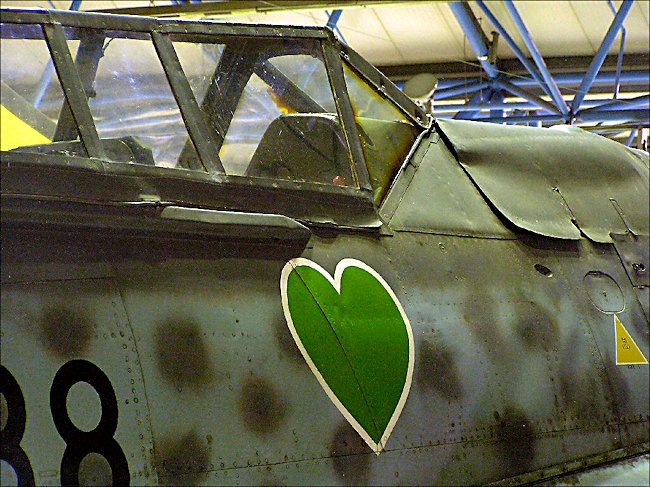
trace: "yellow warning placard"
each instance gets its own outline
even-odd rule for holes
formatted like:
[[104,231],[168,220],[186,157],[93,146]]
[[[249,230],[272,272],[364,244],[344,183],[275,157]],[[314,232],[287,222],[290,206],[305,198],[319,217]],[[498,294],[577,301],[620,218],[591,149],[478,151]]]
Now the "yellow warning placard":
[[616,353],[616,365],[648,364],[648,361],[619,319],[617,315],[614,315],[615,329]]

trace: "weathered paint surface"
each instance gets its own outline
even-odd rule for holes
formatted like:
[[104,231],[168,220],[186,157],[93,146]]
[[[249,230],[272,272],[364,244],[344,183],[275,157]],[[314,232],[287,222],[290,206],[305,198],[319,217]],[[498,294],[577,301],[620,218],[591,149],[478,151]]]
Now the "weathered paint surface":
[[[647,258],[643,238],[589,239],[589,232],[622,231],[623,216],[608,217],[604,227],[590,211],[586,237],[567,230],[566,240],[518,230],[473,181],[440,132],[430,131],[396,178],[380,208],[335,188],[320,199],[303,188],[280,187],[274,194],[250,181],[246,189],[230,181],[195,195],[187,180],[163,186],[164,171],[57,155],[2,154],[3,195],[1,320],[2,370],[2,485],[33,476],[37,485],[56,485],[75,476],[85,483],[103,483],[127,474],[131,484],[350,485],[474,484],[498,481],[534,481],[623,455],[647,451],[650,419],[647,364],[617,365],[614,314],[646,358],[650,347],[645,278],[640,271]],[[358,414],[357,421],[383,450],[377,456],[328,396],[302,354],[319,355],[316,339],[300,332],[302,351],[287,326],[279,280],[291,259],[305,259],[320,266],[295,273],[293,285],[303,301],[288,311],[291,317],[338,328],[341,310],[358,317],[381,305],[381,316],[394,318],[381,326],[396,348],[362,349],[351,334],[346,340],[361,351],[354,365],[366,375],[355,382],[379,397],[386,409]],[[165,198],[203,208],[269,211],[305,216],[297,239],[286,224],[287,239],[272,238],[261,214],[245,225],[225,228],[227,239],[204,226],[187,236],[188,220],[168,222],[161,232],[156,213]],[[126,195],[149,194],[161,191],[161,202],[120,206]],[[524,172],[497,180],[500,191],[513,189]],[[339,369],[335,347],[332,356],[322,357],[317,370]],[[339,263],[349,258],[367,265],[338,272]],[[551,195],[565,230],[567,222],[556,193]],[[647,181],[630,178],[637,190],[647,197]],[[509,141],[510,154],[521,150],[521,140]],[[369,432],[368,419],[383,418],[380,426]],[[413,343],[406,346],[404,331],[407,320]],[[153,233],[145,233],[136,223],[151,224]],[[89,232],[94,218],[106,225]],[[373,329],[364,329],[370,340],[379,339]],[[463,129],[480,136],[477,124]],[[381,231],[371,230],[381,215]],[[537,206],[525,214],[544,214]],[[316,300],[325,313],[314,313]]]
[[[378,270],[398,296],[413,326],[415,360],[413,388],[383,453],[377,458],[326,396],[294,345],[283,319],[278,283],[285,260],[222,257],[216,248],[211,259],[168,258],[164,260],[110,259],[97,263],[87,261],[84,249],[104,244],[50,239],[47,246],[20,234],[3,238],[2,337],[4,365],[11,370],[25,393],[28,422],[21,445],[29,454],[40,482],[56,482],[65,445],[53,428],[46,397],[55,371],[72,356],[94,361],[109,377],[118,397],[120,416],[115,438],[127,454],[133,483],[313,483],[315,478],[324,484],[369,483],[486,482],[648,440],[647,366],[616,367],[611,315],[598,311],[582,288],[583,275],[595,268],[608,273],[619,283],[627,306],[620,315],[647,354],[647,324],[614,249],[604,250],[584,241],[560,250],[528,240],[482,239],[400,232],[391,237],[371,238],[348,234],[314,239],[303,254],[333,274],[340,259],[353,256]],[[82,332],[68,339],[74,346],[53,345],[41,322],[51,323],[54,315],[93,329],[88,340]],[[540,274],[533,266],[541,262],[553,271],[552,279]],[[104,273],[107,263],[113,276],[89,280],[88,275]],[[35,354],[13,354],[7,350],[43,350]],[[18,263],[25,251],[38,258]],[[45,441],[52,445],[47,453],[38,446]],[[75,401],[67,402],[74,413]]]

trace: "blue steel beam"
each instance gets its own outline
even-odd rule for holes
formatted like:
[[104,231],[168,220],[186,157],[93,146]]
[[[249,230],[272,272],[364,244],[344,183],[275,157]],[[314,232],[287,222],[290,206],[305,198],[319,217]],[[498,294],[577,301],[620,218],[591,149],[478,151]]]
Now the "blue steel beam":
[[[494,90],[490,95],[489,99],[489,103],[492,104],[492,103],[497,104],[503,102],[504,98],[503,92],[500,90]],[[490,108],[490,117],[504,117],[504,111],[499,108]]]
[[473,78],[462,77],[464,78],[455,78],[439,79],[437,87],[437,90],[452,88],[457,88],[466,85],[471,82],[483,81],[485,80],[481,76],[477,76]]
[[[621,83],[650,83],[650,71],[644,70],[630,70],[621,72],[619,79]],[[554,79],[558,85],[564,85],[579,84],[584,77],[584,73],[574,72],[576,73],[558,73],[553,75]],[[461,86],[470,82],[476,82],[480,80],[479,76],[474,78],[443,78],[439,80],[438,86],[438,90]],[[508,81],[518,86],[538,86],[537,81],[528,77],[518,76],[511,76]],[[598,73],[594,83],[612,83],[616,81],[617,72],[612,71]]]
[[[647,124],[650,122],[647,110],[623,110],[619,111],[615,111],[585,114],[585,116],[580,118],[583,122],[617,121],[620,122],[637,122]],[[474,120],[482,122],[503,123],[511,122],[516,123],[523,123],[540,122],[551,123],[564,121],[563,116],[558,114],[553,115],[534,115],[522,116],[500,117],[485,117],[475,118]],[[449,118],[450,115],[445,116],[440,116],[437,118]]]
[[528,59],[512,38],[494,15],[488,8],[482,0],[476,0],[477,5],[483,12],[514,53],[519,60],[547,94],[547,95],[551,96],[550,90],[534,65]]
[[[617,56],[617,61],[616,78],[614,83],[613,96],[614,99],[618,98],[619,91],[620,85],[620,74],[622,71],[622,66],[625,46],[626,36],[626,30],[624,26],[621,26],[621,38],[618,55]],[[608,4],[613,14],[616,15],[617,11],[612,0],[608,0]]]
[[[32,104],[37,108],[39,107],[49,86],[50,81],[54,72],[54,66],[52,60],[49,59],[45,67],[37,85],[36,91],[32,99]],[[69,6],[69,10],[76,11],[81,7],[82,0],[73,0]],[[54,10],[56,7],[51,0],[49,3]]]
[[650,106],[650,95],[643,95],[638,97],[627,99],[620,99],[607,103],[601,104],[591,108],[578,112],[577,115],[579,117],[583,114],[588,112],[605,111],[624,109],[633,109]]
[[631,147],[637,134],[637,129],[633,129],[630,134],[627,140],[625,145],[629,147]]
[[578,111],[585,96],[595,79],[599,70],[602,65],[607,54],[633,3],[633,0],[624,0],[620,8],[610,26],[583,79],[574,97],[572,104],[572,110],[574,113]]
[[[629,70],[621,73],[620,78],[620,82],[633,83],[646,83],[650,82],[650,72],[646,70]],[[584,76],[584,73],[561,73],[553,75],[556,82],[563,85],[580,83]],[[598,74],[595,80],[596,83],[609,83],[615,81],[616,77],[616,72],[604,72]],[[535,81],[528,78],[522,78],[514,77],[510,80],[515,84],[525,86],[535,85]]]
[[504,123],[535,123],[533,122],[551,123],[562,122],[564,117],[560,114],[556,114],[552,115],[531,115],[521,116],[499,117],[490,117],[488,116],[473,119],[479,122]]
[[32,99],[32,103],[34,107],[39,108],[47,90],[49,86],[52,76],[54,72],[54,67],[53,63],[51,59],[49,59],[40,77],[36,88],[35,93]]
[[550,91],[550,96],[563,115],[568,116],[569,109],[560,92],[558,87],[550,73],[539,51],[518,11],[511,0],[508,0],[503,3],[510,14],[522,37],[538,69]]
[[326,11],[327,12],[329,17],[326,26],[334,30],[340,17],[341,17],[342,11],[341,9],[336,9],[331,12],[331,14]]
[[584,122],[618,121],[624,122],[627,121],[643,122],[648,123],[650,120],[650,111],[641,109],[633,109],[629,110],[622,110],[606,111],[582,113],[577,118]]
[[328,20],[326,26],[336,32],[340,40],[345,43],[346,41],[337,25],[338,22],[342,14],[342,9],[336,9],[331,12],[325,11],[328,16]]
[[482,98],[489,99],[492,90],[488,90],[485,92],[480,91],[474,94],[472,98],[467,103],[477,107],[477,109],[471,110],[466,110],[460,111],[455,115],[451,118],[458,119],[472,119],[480,113],[480,109],[478,108],[482,103]]
[[[525,115],[525,112],[518,110],[514,110],[508,115],[508,119],[510,117],[514,117],[518,116]],[[507,122],[506,125],[515,125],[515,123],[513,122]]]
[[490,82],[488,81],[477,80],[463,85],[449,88],[441,90],[436,90],[434,93],[434,100],[438,100],[460,95],[463,94],[468,94],[490,87]]
[[487,40],[479,25],[477,20],[467,3],[463,2],[451,2],[449,6],[466,36],[480,63],[489,78],[493,79],[499,77],[499,71],[496,65],[495,65],[488,60],[488,53],[489,49]]
[[517,86],[505,80],[500,79],[495,81],[496,84],[503,89],[506,90],[535,104],[539,107],[551,113],[561,114],[556,106],[527,91],[523,88]]
[[593,133],[600,135],[615,135],[620,134],[629,130],[629,128],[619,128],[615,126],[608,126],[606,127],[601,129],[595,130],[589,130]]
[[[491,109],[516,110],[535,110],[540,109],[536,103],[528,102],[504,102],[506,101],[497,103],[492,102],[479,105],[475,105],[470,103],[458,103],[439,105],[435,106],[434,113],[463,111],[468,110],[484,110]],[[609,98],[601,98],[603,99],[591,100],[585,100],[583,106],[591,108],[608,102],[612,99]]]
[[625,50],[626,32],[624,28],[621,31],[621,39],[619,49],[619,54],[617,60],[617,66],[615,82],[614,83],[613,96],[615,99],[618,98],[620,87],[620,75],[622,71],[623,58],[624,48]]
[[[631,70],[621,72],[619,79],[620,83],[650,83],[650,71],[644,70]],[[460,87],[467,84],[480,81],[481,77],[475,77],[471,78],[445,78],[439,79],[438,90]],[[584,73],[579,73],[559,73],[553,75],[555,80],[558,85],[564,85],[579,84],[584,77]],[[538,82],[528,77],[514,76],[510,76],[509,82],[518,86],[538,86]],[[615,83],[617,75],[615,71],[599,72],[594,83]],[[404,81],[397,81],[396,84],[399,87],[403,86]]]

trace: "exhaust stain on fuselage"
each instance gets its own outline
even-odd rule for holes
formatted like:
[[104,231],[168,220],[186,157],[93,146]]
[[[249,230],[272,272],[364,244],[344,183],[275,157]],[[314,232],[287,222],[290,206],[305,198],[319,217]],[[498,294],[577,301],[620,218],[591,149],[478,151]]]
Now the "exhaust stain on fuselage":
[[210,447],[203,441],[196,431],[192,430],[179,437],[173,434],[156,443],[156,464],[160,485],[194,485],[204,482],[207,478],[210,467]]
[[531,351],[536,349],[546,351],[557,349],[560,341],[560,329],[556,319],[541,306],[533,302],[515,303],[515,323],[514,328],[526,348]]
[[46,349],[52,353],[62,358],[67,359],[78,357],[82,357],[88,350],[94,333],[92,322],[88,316],[84,312],[63,307],[55,307],[47,309],[43,314],[40,323],[42,341]]
[[252,374],[243,385],[239,395],[238,404],[238,408],[240,415],[245,427],[249,430],[260,435],[265,435],[277,430],[285,419],[288,412],[288,405],[279,393],[267,379]]
[[496,437],[498,441],[496,446],[504,472],[511,476],[515,474],[525,472],[533,462],[536,450],[535,445],[536,440],[533,426],[523,410],[513,405],[506,405],[500,417],[496,430]]
[[368,479],[370,471],[370,457],[374,455],[363,440],[347,421],[342,421],[337,429],[329,446],[329,453],[334,470],[338,476],[348,485],[355,485],[368,484]]
[[435,336],[428,336],[420,341],[420,346],[417,354],[418,360],[416,368],[416,384],[421,391],[433,391],[450,401],[455,401],[461,399],[463,393],[457,369],[452,352],[448,348],[443,341]]
[[158,365],[163,377],[180,392],[187,388],[197,393],[204,386],[214,380],[214,374],[213,365],[210,359],[208,350],[198,324],[187,319],[182,320],[168,320],[158,325],[155,334],[155,347],[158,361]]

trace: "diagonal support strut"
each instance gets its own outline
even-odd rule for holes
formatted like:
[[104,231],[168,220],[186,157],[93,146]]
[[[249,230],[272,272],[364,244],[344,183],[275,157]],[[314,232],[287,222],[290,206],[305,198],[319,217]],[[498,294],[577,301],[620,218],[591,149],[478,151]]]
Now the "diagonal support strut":
[[568,117],[569,113],[569,109],[561,94],[559,89],[546,65],[521,16],[511,0],[508,0],[503,3],[511,16],[520,33],[523,40],[549,89],[551,97],[556,105],[564,116]]
[[627,15],[633,4],[633,0],[624,0],[609,28],[585,75],[574,97],[572,104],[572,112],[575,113],[579,110],[580,106],[597,75],[604,61],[606,56],[618,33]]

